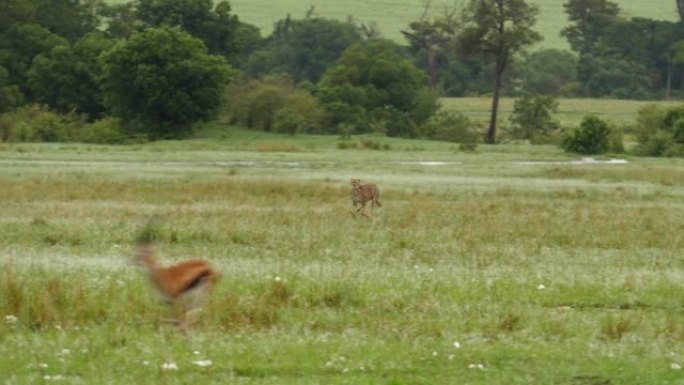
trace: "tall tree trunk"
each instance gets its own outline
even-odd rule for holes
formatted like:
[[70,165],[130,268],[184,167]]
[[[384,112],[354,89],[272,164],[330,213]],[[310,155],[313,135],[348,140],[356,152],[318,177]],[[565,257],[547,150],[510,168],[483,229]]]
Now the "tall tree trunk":
[[505,28],[504,7],[504,0],[496,0],[496,5],[498,9],[497,31],[500,36],[496,52],[495,81],[493,98],[492,103],[491,115],[489,127],[486,134],[486,142],[490,144],[496,144],[496,131],[498,110],[503,73],[506,63],[506,53],[504,49],[504,44],[501,36],[503,36]]
[[668,102],[670,100],[671,88],[672,79],[673,65],[673,60],[671,60],[668,56],[667,63],[667,68],[666,87],[666,91],[665,98]]
[[429,86],[432,88],[436,88],[438,80],[438,63],[436,58],[437,54],[436,48],[432,47],[432,46],[427,48],[428,71],[430,76],[429,81]]
[[490,144],[495,144],[496,142],[497,121],[498,111],[503,75],[506,63],[505,55],[502,53],[497,56],[495,75],[494,93],[492,103],[490,122],[486,137],[486,142]]
[[678,12],[680,17],[680,21],[684,21],[684,0],[676,0]]

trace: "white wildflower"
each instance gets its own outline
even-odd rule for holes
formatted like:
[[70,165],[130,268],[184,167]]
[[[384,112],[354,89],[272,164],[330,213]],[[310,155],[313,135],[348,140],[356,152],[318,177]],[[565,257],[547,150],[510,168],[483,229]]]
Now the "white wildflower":
[[432,354],[432,356],[438,356],[439,353],[435,351],[433,351]]
[[671,363],[670,368],[673,370],[680,370],[682,369],[681,365],[680,365],[677,363]]
[[142,365],[147,366],[149,365],[149,361],[145,360],[143,360],[141,361]]
[[44,363],[40,363],[39,362],[38,367],[42,369],[46,369],[48,368],[48,364]]
[[164,362],[161,367],[163,371],[164,370],[167,371],[178,370],[178,367],[176,363],[174,362]]
[[540,286],[539,284],[537,288],[538,290],[542,290],[546,289],[546,286],[544,284],[540,284]]
[[61,375],[46,375],[42,378],[46,381],[59,381],[64,380],[64,377]]
[[193,355],[198,355],[201,353],[199,351],[195,350],[194,352],[193,350]]
[[461,348],[461,344],[457,341],[453,343],[453,347],[456,349],[460,349]]
[[277,276],[273,279],[277,282],[280,282],[284,280],[280,277],[278,276]]
[[210,360],[200,360],[196,361],[193,361],[194,364],[201,367],[207,367],[212,365],[212,361]]
[[469,364],[468,368],[471,369],[475,369],[484,370],[485,368],[483,364],[479,363],[477,364]]
[[455,355],[454,354],[450,354],[448,357],[449,360],[453,360],[455,357]]
[[9,325],[15,324],[18,320],[18,318],[14,315],[6,315],[5,318],[5,323]]

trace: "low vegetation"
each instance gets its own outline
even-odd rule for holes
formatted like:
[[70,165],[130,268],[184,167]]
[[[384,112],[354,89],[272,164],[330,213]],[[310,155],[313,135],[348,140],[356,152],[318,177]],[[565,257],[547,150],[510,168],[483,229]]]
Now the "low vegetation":
[[[447,142],[392,139],[376,135],[343,139],[333,137],[278,135],[234,129],[210,133],[220,138],[112,146],[71,144],[1,144],[0,149],[0,204],[3,214],[0,223],[0,382],[14,384],[60,381],[64,383],[143,383],[346,384],[449,384],[455,381],[472,384],[587,383],[660,384],[679,381],[684,363],[684,320],[681,310],[682,236],[684,165],[681,161],[626,157],[627,163],[567,163],[578,159],[552,146],[480,145],[474,154]],[[188,336],[161,320],[169,314],[144,277],[129,264],[138,234],[151,217],[161,224],[156,234],[164,263],[197,256],[211,261],[223,273],[215,294]],[[383,204],[372,220],[352,217],[349,180],[352,176],[379,185]],[[388,150],[337,149],[338,142],[360,143],[365,139],[389,146]],[[257,150],[276,143],[285,146],[265,151]]]

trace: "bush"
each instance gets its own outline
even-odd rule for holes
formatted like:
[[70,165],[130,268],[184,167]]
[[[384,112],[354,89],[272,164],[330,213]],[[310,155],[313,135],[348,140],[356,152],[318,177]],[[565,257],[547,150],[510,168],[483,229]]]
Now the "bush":
[[323,129],[325,120],[325,112],[320,106],[318,100],[307,91],[296,89],[286,97],[284,105],[280,109],[276,111],[274,119],[274,131],[293,134],[298,133],[306,133],[310,134],[323,133]]
[[613,153],[624,153],[625,151],[623,134],[623,130],[614,126],[610,126],[609,145],[609,151]]
[[299,132],[314,133],[325,133],[325,110],[319,104],[318,100],[307,90],[295,88],[290,77],[284,76],[276,76],[260,80],[253,80],[240,82],[228,87],[228,102],[226,110],[232,123],[240,124],[250,128],[266,131],[274,131],[294,134]]
[[509,133],[513,139],[521,139],[528,140],[533,144],[537,144],[545,142],[552,136],[552,132],[558,129],[560,125],[558,121],[552,118],[552,114],[556,112],[559,104],[557,100],[552,96],[536,95],[527,94],[515,101],[513,111],[509,119],[511,125]]
[[28,105],[6,114],[0,116],[0,137],[2,141],[19,142],[75,142],[98,143],[119,143],[124,140],[118,119],[108,118],[92,123],[87,123],[84,117],[73,113],[64,115],[59,114],[40,105]]
[[122,133],[122,127],[120,119],[109,117],[105,118],[91,123],[87,123],[76,132],[74,134],[72,140],[74,141],[87,143],[110,144],[116,144],[124,142],[124,136]]
[[469,118],[460,112],[448,111],[441,111],[434,116],[422,127],[422,132],[424,136],[430,139],[440,140],[460,143],[468,148],[475,149],[480,135],[472,129],[473,123]]
[[684,118],[680,118],[673,124],[672,129],[672,137],[674,141],[675,142],[679,144],[684,144]]
[[572,131],[562,138],[561,147],[567,152],[572,152],[582,154],[601,154],[607,152],[610,147],[610,139],[611,131],[609,125],[601,119],[595,116],[587,116],[582,121],[579,128]]
[[684,151],[681,150],[684,143],[684,106],[678,106],[667,109],[656,105],[649,105],[639,110],[637,119],[636,130],[636,136],[638,144],[633,151],[638,155],[647,156],[684,156]]
[[3,136],[7,141],[14,142],[63,142],[70,141],[70,133],[75,131],[76,127],[83,124],[83,120],[73,114],[61,115],[49,110],[47,107],[39,105],[27,105],[9,113],[2,115]]
[[329,67],[318,84],[318,95],[329,114],[333,125],[342,123],[354,126],[357,133],[382,132],[389,136],[414,137],[417,133],[417,128],[424,124],[438,106],[438,95],[427,88],[426,74],[419,70],[396,43],[382,39],[369,39],[350,46],[333,66]]
[[662,156],[668,151],[668,149],[673,143],[671,135],[663,130],[657,130],[655,133],[644,139],[635,147],[634,151],[637,155],[646,156],[653,156],[657,157]]

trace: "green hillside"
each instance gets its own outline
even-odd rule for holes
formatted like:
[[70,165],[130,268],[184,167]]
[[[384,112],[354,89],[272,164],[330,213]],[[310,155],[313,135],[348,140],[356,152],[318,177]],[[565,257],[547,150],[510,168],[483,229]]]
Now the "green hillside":
[[[260,27],[263,35],[269,34],[274,23],[289,14],[296,18],[303,17],[312,5],[318,16],[345,20],[350,16],[363,23],[376,23],[383,35],[403,43],[404,39],[399,31],[410,22],[419,18],[422,12],[424,0],[342,0],[229,0],[235,12],[242,20]],[[558,35],[568,21],[562,5],[566,0],[532,0],[541,8],[536,29],[545,37],[538,47],[555,48],[567,48],[567,42]],[[676,4],[674,0],[618,0],[623,13],[626,17],[644,17],[656,19],[673,20],[677,18]],[[444,5],[455,3],[451,1],[433,0],[433,9],[439,11]],[[130,0],[107,0],[112,3],[123,3]]]
[[[264,35],[270,33],[273,23],[290,13],[295,17],[302,17],[311,6],[315,7],[316,14],[323,17],[345,19],[350,16],[359,21],[366,23],[376,22],[383,35],[404,42],[399,30],[421,16],[423,0],[349,0],[345,1],[331,0],[231,0],[234,12],[240,16],[242,20],[256,25],[261,28]],[[545,47],[567,47],[565,40],[559,36],[559,32],[568,21],[562,5],[567,0],[537,0],[540,10],[537,28],[546,39],[539,45]],[[624,15],[631,17],[639,16],[657,19],[675,20],[677,16],[675,0],[618,0]],[[438,9],[445,4],[452,4],[452,1],[435,0],[433,8]]]

